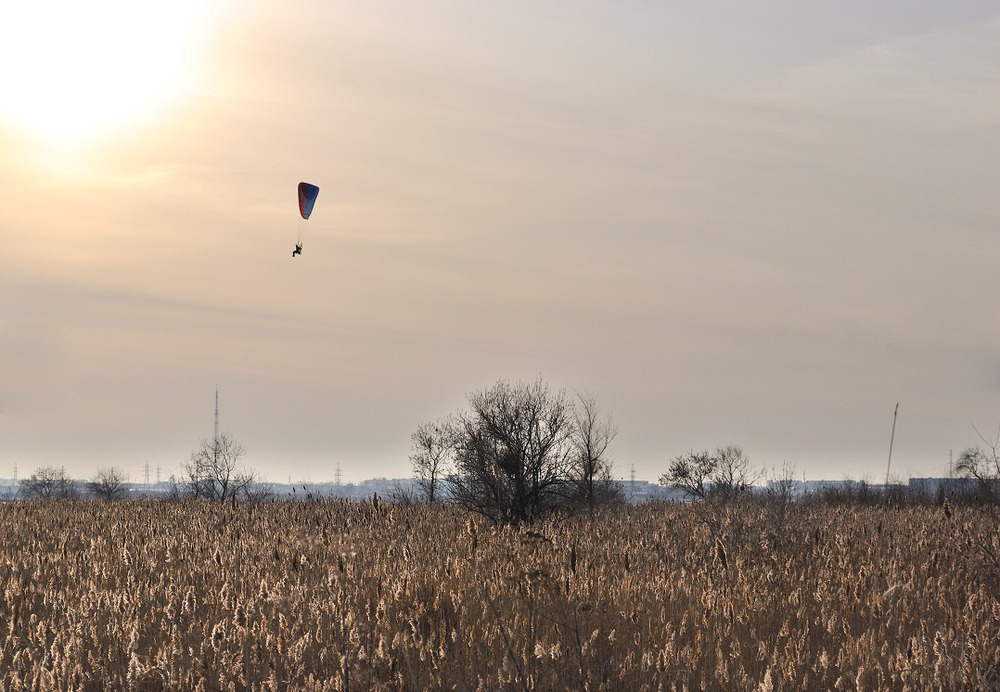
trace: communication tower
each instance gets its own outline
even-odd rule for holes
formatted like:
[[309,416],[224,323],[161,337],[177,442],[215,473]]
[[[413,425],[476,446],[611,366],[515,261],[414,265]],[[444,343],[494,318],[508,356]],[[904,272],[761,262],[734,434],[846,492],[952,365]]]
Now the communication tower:
[[216,385],[215,396],[214,419],[214,430],[212,450],[213,454],[213,464],[214,468],[218,468],[219,464],[220,444],[219,421],[219,399],[218,388]]

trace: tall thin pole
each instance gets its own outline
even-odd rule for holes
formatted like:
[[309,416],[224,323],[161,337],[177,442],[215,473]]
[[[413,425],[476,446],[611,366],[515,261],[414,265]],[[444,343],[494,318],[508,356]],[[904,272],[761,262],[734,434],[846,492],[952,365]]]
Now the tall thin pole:
[[898,412],[899,403],[898,401],[895,407],[890,444],[885,485],[888,486],[889,482],[889,477],[891,465],[891,460],[895,429]]
[[215,463],[215,467],[218,468],[219,442],[219,417],[218,394],[218,389],[216,386],[215,397],[214,422],[213,455],[213,462]]

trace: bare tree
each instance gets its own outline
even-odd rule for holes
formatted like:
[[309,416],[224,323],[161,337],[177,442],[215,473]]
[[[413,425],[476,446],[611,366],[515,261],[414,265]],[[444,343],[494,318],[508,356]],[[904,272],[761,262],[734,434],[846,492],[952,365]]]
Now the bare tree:
[[749,458],[740,446],[732,445],[716,449],[715,458],[718,464],[712,478],[711,493],[717,495],[722,499],[731,500],[749,491],[752,487],[763,475],[763,470],[752,467]]
[[19,488],[22,496],[29,499],[68,499],[76,496],[76,489],[74,483],[66,474],[64,468],[49,466],[40,468],[28,478],[20,481]]
[[618,432],[610,413],[602,413],[596,398],[591,393],[578,393],[573,413],[573,431],[572,438],[575,449],[571,472],[578,489],[578,499],[592,513],[595,506],[619,497],[621,493],[613,478],[609,449]]
[[455,421],[450,417],[436,423],[422,423],[411,436],[413,450],[410,456],[411,464],[421,498],[429,502],[434,502],[441,499],[441,488],[446,474],[446,470],[455,444]]
[[242,493],[246,494],[255,482],[255,475],[241,467],[240,462],[245,453],[243,446],[226,433],[222,433],[212,440],[203,440],[199,448],[193,452],[184,467],[185,479],[189,494],[193,497],[223,502]]
[[713,454],[707,450],[690,453],[673,459],[667,472],[660,477],[660,483],[682,490],[690,497],[696,499],[704,499],[715,497],[726,500],[731,500],[748,491],[757,480],[762,476],[762,472],[751,467],[749,459],[741,447],[732,445],[725,447],[720,447]]
[[976,480],[985,499],[994,502],[1000,499],[1000,428],[992,441],[976,431],[985,446],[979,445],[965,449],[960,455],[955,466],[955,472],[960,476]]
[[502,380],[489,389],[469,395],[472,411],[457,416],[453,453],[454,467],[447,481],[452,501],[495,522],[517,524],[532,521],[566,504],[572,492],[568,477],[573,453],[573,411],[564,393],[553,393],[539,380],[533,383],[512,385]]
[[685,455],[677,457],[671,461],[668,471],[659,478],[659,483],[684,491],[689,497],[697,499],[705,499],[708,495],[710,487],[710,480],[715,470],[715,460],[708,450],[698,452],[692,451]]
[[772,467],[772,477],[768,485],[768,495],[770,499],[784,503],[792,501],[795,498],[797,482],[796,477],[796,469],[793,463],[785,461],[782,466],[780,473],[776,473]]
[[128,478],[122,470],[112,467],[100,469],[97,473],[87,484],[88,491],[93,495],[99,498],[110,501],[125,498],[128,491],[127,485]]
[[578,395],[576,402],[569,400],[564,391],[552,392],[540,379],[528,384],[500,381],[491,388],[469,395],[470,410],[449,416],[436,423],[423,423],[412,436],[411,462],[421,497],[426,500],[446,499],[499,523],[519,524],[532,521],[556,510],[572,511],[619,499],[623,495],[612,477],[612,465],[608,452],[617,430],[610,415],[603,412],[592,394]]
[[255,474],[249,474],[248,481],[241,487],[239,491],[246,500],[251,504],[260,504],[274,497],[274,491],[271,483],[257,481]]

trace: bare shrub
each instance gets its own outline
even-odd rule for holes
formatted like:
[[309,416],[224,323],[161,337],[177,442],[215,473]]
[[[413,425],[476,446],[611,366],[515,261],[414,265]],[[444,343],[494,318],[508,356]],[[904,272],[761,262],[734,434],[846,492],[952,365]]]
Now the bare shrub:
[[19,484],[19,490],[20,496],[26,499],[69,499],[75,497],[78,493],[73,481],[61,467],[47,466],[40,468],[27,479],[21,480]]
[[104,500],[110,501],[123,499],[128,493],[128,476],[120,469],[110,467],[99,470],[91,480],[87,482],[87,488],[91,495]]

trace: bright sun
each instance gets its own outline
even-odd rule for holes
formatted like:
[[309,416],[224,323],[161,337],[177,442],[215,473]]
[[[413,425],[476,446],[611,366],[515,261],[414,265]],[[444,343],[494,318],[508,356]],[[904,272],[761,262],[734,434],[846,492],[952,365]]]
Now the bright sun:
[[48,2],[13,1],[0,8],[0,126],[14,127],[50,143],[79,144],[89,140],[105,137],[137,124],[180,95],[193,75],[191,65],[199,34],[205,29],[209,0],[56,0]]

